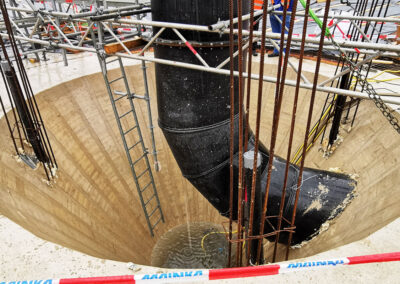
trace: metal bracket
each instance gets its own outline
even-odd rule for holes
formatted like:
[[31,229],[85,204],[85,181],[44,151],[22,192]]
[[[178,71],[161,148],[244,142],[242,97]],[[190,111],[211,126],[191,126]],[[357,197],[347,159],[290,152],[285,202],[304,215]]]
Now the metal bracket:
[[139,95],[132,94],[132,98],[140,99],[147,100],[147,97],[143,96],[139,96]]
[[25,154],[19,154],[19,156],[23,162],[31,168],[34,169],[36,169],[39,162],[39,160],[35,157],[37,156],[33,156]]

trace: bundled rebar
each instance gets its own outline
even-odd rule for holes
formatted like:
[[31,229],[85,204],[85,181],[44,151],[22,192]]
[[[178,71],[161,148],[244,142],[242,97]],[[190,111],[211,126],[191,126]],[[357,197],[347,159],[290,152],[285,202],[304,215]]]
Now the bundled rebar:
[[[38,162],[42,163],[44,170],[49,181],[54,177],[57,166],[56,160],[35,98],[15,40],[10,20],[7,11],[5,0],[0,0],[0,8],[8,36],[9,49],[6,45],[3,37],[0,37],[0,45],[2,52],[0,69],[7,94],[8,102],[4,103],[0,96],[0,102],[8,127],[13,144],[17,155],[31,167],[35,167]],[[11,115],[7,114],[6,105],[12,106]],[[11,56],[8,54],[11,48]]]

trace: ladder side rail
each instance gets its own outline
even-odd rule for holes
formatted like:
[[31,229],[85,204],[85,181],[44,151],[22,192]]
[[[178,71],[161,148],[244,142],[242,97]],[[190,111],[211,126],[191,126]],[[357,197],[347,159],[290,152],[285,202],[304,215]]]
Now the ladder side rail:
[[[128,81],[126,75],[126,74],[122,61],[121,57],[118,57],[123,79],[124,81],[126,91],[128,95],[128,99],[130,104],[133,111],[133,114],[136,124],[139,125],[137,115],[135,109],[134,102],[133,104],[132,94],[130,90]],[[154,179],[149,161],[147,154],[145,157],[145,161],[146,165],[149,170],[150,179],[153,185],[153,189],[154,193],[156,196],[157,206],[159,209],[161,217],[163,222],[165,222],[164,217],[156,188],[155,182]],[[137,128],[137,129],[141,146],[143,151],[143,152],[147,153],[148,151],[146,147],[145,146],[143,137],[141,131],[140,127]]]
[[98,56],[102,71],[103,76],[111,103],[117,123],[120,134],[126,154],[131,170],[139,197],[142,208],[143,209],[147,224],[149,228],[152,238],[154,235],[153,229],[150,221],[140,189],[140,186],[138,182],[135,170],[133,165],[132,158],[128,149],[128,148],[119,115],[118,110],[116,106],[114,101],[113,92],[109,83],[107,67],[106,58],[102,58],[99,54]]

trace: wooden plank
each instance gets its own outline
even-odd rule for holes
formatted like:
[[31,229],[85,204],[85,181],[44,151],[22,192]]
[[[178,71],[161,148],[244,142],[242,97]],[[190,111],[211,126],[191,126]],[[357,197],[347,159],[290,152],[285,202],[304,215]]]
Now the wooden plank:
[[[120,43],[116,42],[114,43],[108,44],[104,46],[105,53],[110,55],[115,53],[118,52],[125,52],[125,50]],[[135,37],[135,38],[123,41],[122,42],[129,50],[133,48],[144,44],[144,42],[141,38],[137,37]]]

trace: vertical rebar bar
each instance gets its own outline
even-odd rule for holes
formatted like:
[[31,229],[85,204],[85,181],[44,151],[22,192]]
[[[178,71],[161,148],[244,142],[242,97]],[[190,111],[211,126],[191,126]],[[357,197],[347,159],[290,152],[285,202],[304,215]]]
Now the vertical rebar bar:
[[[21,102],[24,102],[21,110],[26,114],[27,118],[22,123],[22,129],[31,132],[27,140],[27,141],[31,142],[34,152],[43,165],[48,180],[50,180],[50,176],[53,177],[53,173],[51,167],[57,166],[53,151],[36,101],[25,69],[21,58],[18,49],[11,26],[4,0],[0,1],[0,6],[7,32],[9,36],[10,46],[13,52],[23,89],[21,86],[17,74],[7,54],[7,52],[3,47],[3,52],[10,67],[13,82],[15,86],[15,92]],[[0,43],[3,45],[3,40],[1,39]],[[10,97],[10,101],[12,105],[12,100]],[[17,128],[19,131],[19,127],[17,124]],[[22,148],[24,144],[21,142]]]
[[[361,100],[357,98],[357,103],[353,116],[351,124],[351,127],[353,127],[355,120],[359,107]],[[381,34],[383,26],[384,23],[382,21],[380,28],[378,32],[377,37],[375,42],[378,43],[380,34]],[[376,21],[374,26],[373,26],[370,38],[372,40],[378,24]],[[380,17],[385,3],[387,2],[385,0],[381,3],[379,11],[377,16]],[[372,65],[372,61],[368,63],[367,71],[365,77],[368,77],[369,72]],[[386,17],[390,4],[390,0],[389,0],[385,10],[384,13],[383,17]],[[368,26],[367,24],[364,30],[364,34],[368,32]],[[362,91],[364,91],[365,86],[362,86],[361,92]],[[367,57],[365,54],[364,59]],[[373,16],[373,14],[370,15]]]
[[[9,100],[11,105],[11,108],[13,115],[15,123],[18,124],[17,114],[19,115],[18,113],[16,113],[12,98],[11,97],[10,91],[6,82],[6,79],[2,69],[2,76],[4,83],[5,84],[8,97]],[[0,45],[3,51],[3,54],[6,60],[9,61],[10,61],[7,53],[6,50],[5,44],[2,37],[0,37]],[[17,127],[17,130],[20,142],[21,147],[24,152],[25,149],[24,144],[22,140],[22,137],[21,132],[19,127]],[[24,134],[27,139],[25,131]],[[17,154],[19,154],[19,151],[17,151]]]
[[[322,56],[322,50],[325,38],[324,34],[327,26],[327,22],[328,16],[331,0],[327,0],[326,2],[323,20],[321,37],[320,38],[317,59],[314,76],[313,86],[310,101],[307,123],[304,139],[304,144],[298,179],[296,193],[295,202],[293,208],[291,222],[291,227],[293,227],[295,222],[296,213],[302,179],[307,149],[307,145],[313,110],[315,97],[319,74],[320,65]],[[294,232],[290,232],[289,235],[286,252],[286,259],[290,258],[289,257],[289,251],[292,239],[293,233]]]
[[[286,26],[286,15],[287,17],[288,0],[285,0],[284,3],[280,45],[279,58],[277,79],[276,86],[274,106],[272,127],[270,143],[268,166],[267,167],[267,178],[265,190],[265,194],[263,206],[262,216],[260,226],[260,235],[264,234],[264,229],[266,217],[269,194],[274,156],[276,141],[278,130],[280,113],[283,96],[283,89],[286,73],[289,51],[287,51],[284,62],[282,60],[284,46],[285,28],[282,26]],[[259,262],[261,254],[263,239],[258,240],[257,259],[257,263]],[[291,39],[292,33],[289,33],[288,40]]]
[[[243,82],[243,67],[242,32],[243,28],[242,13],[242,0],[237,0],[238,26],[238,70],[239,74],[238,79],[238,90],[239,94],[238,98],[239,102],[238,106],[239,108],[239,136],[238,171],[238,218],[237,222],[238,226],[237,233],[238,239],[241,239],[242,233],[242,216],[243,194],[243,142],[243,93],[244,89]],[[236,248],[237,253],[236,258],[237,266],[242,266],[242,247],[239,242]]]
[[230,184],[229,207],[229,229],[228,260],[228,267],[232,266],[231,265],[232,245],[232,239],[233,205],[233,193],[234,195],[233,186],[233,166],[234,144],[234,98],[234,57],[233,55],[234,51],[233,18],[234,17],[233,0],[229,0],[229,11],[230,31],[229,36],[230,68]]
[[[277,230],[277,234],[275,239],[272,262],[275,262],[276,258],[277,246],[279,239],[282,222],[284,204],[289,171],[291,150],[293,139],[294,128],[295,124],[295,120],[297,107],[298,91],[295,94],[295,95],[292,113],[292,121],[290,133],[290,137],[288,143],[288,150],[285,169],[284,180],[281,197],[278,219]],[[291,41],[293,32],[294,22],[295,17],[293,16],[290,20],[288,36],[287,40],[285,57],[284,61],[282,79],[280,83],[281,85],[279,90],[280,94],[280,103],[282,102],[283,96],[284,86],[288,61],[291,45]],[[297,89],[300,83],[302,62],[304,50],[304,41],[302,41],[302,50],[300,51],[300,55],[301,61],[299,61],[299,69],[297,73],[297,77],[296,88]],[[297,6],[297,1],[295,1],[292,8],[292,11],[296,12]],[[303,27],[303,33],[305,36],[306,32],[307,22],[304,22]],[[279,114],[278,112],[277,121],[277,129],[279,124]],[[307,14],[305,18],[308,19]],[[282,50],[283,46],[279,49]]]
[[[266,29],[267,11],[268,1],[265,1],[263,6],[262,23],[261,47],[260,54],[259,80],[258,81],[258,94],[257,103],[256,122],[255,139],[254,152],[254,157],[252,178],[252,182],[250,204],[249,230],[248,236],[253,236],[254,209],[255,199],[255,193],[256,177],[258,157],[259,135],[260,131],[261,113],[262,99],[263,83],[264,83],[262,79],[264,74],[264,65],[265,51],[266,33]],[[250,257],[250,253],[252,244],[252,240],[249,240],[247,250],[247,262],[249,265]],[[251,69],[247,72],[250,74]],[[263,216],[260,217],[263,218]]]
[[[6,123],[8,127],[12,141],[13,141],[13,145],[17,154],[18,154],[18,150],[13,133],[10,122],[7,115],[5,105],[4,107],[3,101],[0,95],[0,104],[2,108],[2,110],[6,120]],[[2,74],[2,71],[1,72]]]
[[[250,32],[248,40],[248,69],[247,71],[249,75],[252,69],[253,41],[254,19],[254,0],[251,0],[250,5],[250,15],[249,26]],[[250,107],[251,81],[250,75],[247,80],[246,108],[245,111],[245,125],[244,148],[244,152],[248,152],[248,146],[249,124],[249,118],[250,114],[249,111]],[[246,216],[246,228],[244,232],[245,240],[250,233],[248,229],[249,229],[249,215],[248,217],[249,212],[248,199],[246,202],[246,210],[245,212]],[[247,260],[247,265],[249,265],[249,242],[247,242],[247,254],[246,252]],[[249,185],[245,184],[246,192],[246,198],[248,195]]]
[[[248,68],[247,73],[250,74],[252,69],[252,48],[253,42],[254,20],[254,0],[251,0],[250,7],[249,35],[248,42]],[[247,91],[245,117],[246,120],[245,125],[244,151],[246,152],[248,149],[248,145],[249,123],[249,118],[250,114],[249,112],[250,106],[251,78],[249,75],[247,82]]]
[[150,100],[148,84],[147,73],[146,71],[147,67],[144,60],[141,61],[141,66],[143,74],[143,76],[145,91],[144,95],[146,102],[148,113],[149,125],[151,140],[153,152],[152,153],[154,161],[155,169],[158,172],[160,170],[158,158],[157,153],[156,142],[155,144],[154,128],[155,128],[152,121],[152,113]]

